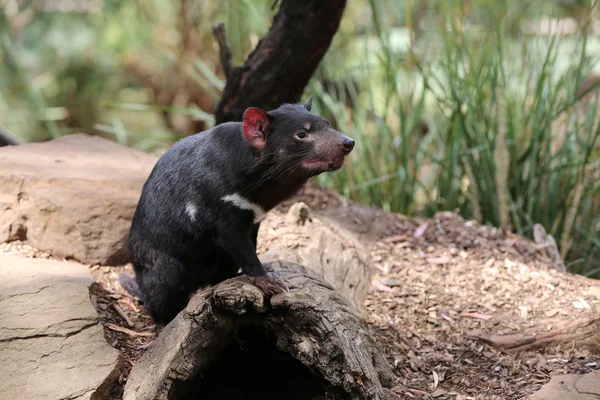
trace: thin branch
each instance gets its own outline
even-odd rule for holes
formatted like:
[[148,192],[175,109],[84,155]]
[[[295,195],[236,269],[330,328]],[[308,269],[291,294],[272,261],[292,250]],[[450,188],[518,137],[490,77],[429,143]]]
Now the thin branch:
[[117,312],[125,321],[129,327],[133,327],[134,325],[130,318],[127,315],[119,305],[115,303],[114,305],[113,303],[113,307]]
[[0,146],[17,145],[21,144],[21,141],[15,138],[15,137],[11,132],[4,128],[0,127]]
[[221,22],[213,26],[213,33],[216,40],[219,46],[221,63],[224,71],[225,77],[228,78],[230,77],[234,68],[230,46],[227,39],[225,29],[224,23]]

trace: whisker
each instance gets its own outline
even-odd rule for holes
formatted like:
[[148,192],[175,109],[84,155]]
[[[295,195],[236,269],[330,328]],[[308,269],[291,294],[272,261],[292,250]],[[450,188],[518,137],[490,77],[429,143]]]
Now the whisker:
[[[267,160],[263,160],[255,165],[255,168],[265,166],[272,165],[260,177],[258,180],[244,190],[245,194],[248,194],[266,182],[271,179],[278,178],[286,174],[288,176],[304,161],[304,157],[312,151],[310,150],[306,150],[301,152],[288,155],[282,158],[271,158]],[[280,164],[288,164],[284,169],[279,169]],[[293,162],[288,165],[289,161]]]

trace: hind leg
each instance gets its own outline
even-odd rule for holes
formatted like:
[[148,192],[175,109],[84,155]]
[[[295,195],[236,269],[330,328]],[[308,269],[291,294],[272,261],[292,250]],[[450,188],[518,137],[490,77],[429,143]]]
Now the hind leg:
[[189,299],[189,294],[193,289],[185,272],[185,266],[175,258],[163,253],[153,252],[149,252],[151,256],[145,266],[136,274],[139,287],[143,297],[144,302],[144,306],[150,314],[157,325],[166,325],[181,311],[186,307]]
[[225,252],[220,249],[214,249],[213,253],[209,256],[201,260],[197,261],[197,264],[203,268],[197,269],[195,278],[199,285],[200,286],[204,284],[215,285],[221,282],[234,277],[238,274],[239,267],[235,263],[233,259]]

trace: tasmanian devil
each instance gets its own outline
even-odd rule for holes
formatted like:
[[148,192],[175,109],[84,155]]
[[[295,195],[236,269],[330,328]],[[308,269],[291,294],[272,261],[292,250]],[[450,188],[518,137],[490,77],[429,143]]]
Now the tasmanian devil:
[[239,268],[266,292],[275,293],[285,290],[284,284],[267,273],[256,254],[257,235],[260,223],[268,211],[297,192],[310,178],[327,171],[333,171],[342,167],[344,159],[354,148],[354,141],[331,127],[328,121],[310,112],[313,98],[303,105],[285,104],[270,112],[252,107],[245,111],[242,122],[228,122],[178,141],[159,159],[145,184],[132,222],[128,244],[139,292],[147,310],[158,326],[167,324],[186,306],[191,293],[202,286],[215,284],[237,275]]

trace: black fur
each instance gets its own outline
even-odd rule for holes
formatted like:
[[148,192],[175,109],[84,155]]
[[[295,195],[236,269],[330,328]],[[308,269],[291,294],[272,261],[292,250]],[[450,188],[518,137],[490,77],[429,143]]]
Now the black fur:
[[122,287],[133,296],[142,301],[142,295],[136,282],[134,277],[128,273],[124,272],[119,275],[118,280]]
[[[128,244],[140,292],[145,305],[157,324],[166,324],[187,305],[190,294],[203,285],[211,285],[235,276],[239,268],[248,276],[265,277],[266,273],[256,254],[256,240],[260,223],[254,223],[254,213],[222,200],[224,196],[238,194],[258,205],[267,211],[294,194],[312,177],[326,171],[340,168],[346,155],[350,153],[354,145],[353,141],[330,127],[327,121],[309,112],[310,102],[303,106],[287,104],[267,113],[266,144],[262,149],[252,146],[242,132],[242,123],[236,122],[224,123],[204,132],[182,139],[170,148],[158,161],[144,186],[132,223]],[[188,204],[192,204],[196,211],[194,219],[190,216]],[[299,138],[296,134],[301,130],[307,137]],[[321,160],[309,166],[303,162]]]

